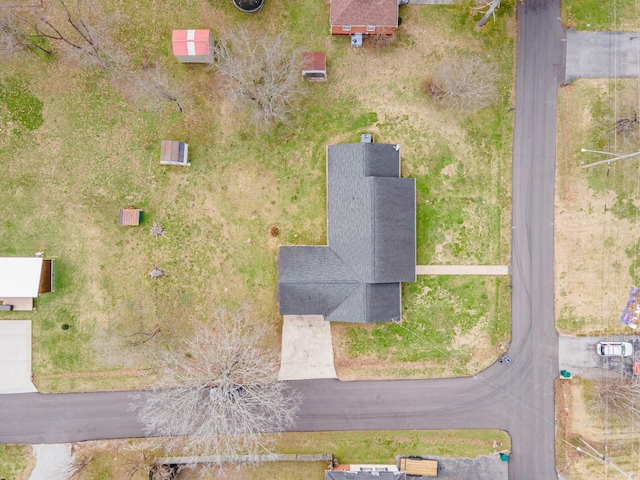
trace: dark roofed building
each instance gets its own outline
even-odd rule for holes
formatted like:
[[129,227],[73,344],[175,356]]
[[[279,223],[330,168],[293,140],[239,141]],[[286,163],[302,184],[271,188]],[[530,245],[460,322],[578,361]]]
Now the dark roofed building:
[[397,320],[401,319],[401,282],[415,281],[416,273],[415,179],[400,178],[400,146],[370,143],[327,146],[327,246],[285,246],[280,248],[278,285],[280,302],[280,313],[284,315],[324,315],[326,320],[365,323]]
[[325,471],[325,480],[407,480],[406,472],[382,471],[353,471],[339,470],[335,471]]

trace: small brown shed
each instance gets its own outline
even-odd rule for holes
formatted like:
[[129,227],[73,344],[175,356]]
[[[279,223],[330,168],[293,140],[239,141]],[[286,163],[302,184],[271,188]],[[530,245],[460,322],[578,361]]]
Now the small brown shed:
[[302,76],[305,81],[310,81],[315,82],[327,80],[326,63],[326,54],[322,52],[304,52],[302,55]]
[[188,160],[188,144],[179,141],[167,140],[163,140],[161,146],[160,164],[165,165],[171,165],[188,166],[191,164]]
[[213,51],[214,51],[212,34],[209,30],[173,30],[172,35],[172,44],[174,56],[182,63],[213,63],[214,59]]
[[142,216],[143,212],[141,209],[136,209],[132,207],[120,210],[119,215],[118,224],[122,226],[138,226],[142,220]]

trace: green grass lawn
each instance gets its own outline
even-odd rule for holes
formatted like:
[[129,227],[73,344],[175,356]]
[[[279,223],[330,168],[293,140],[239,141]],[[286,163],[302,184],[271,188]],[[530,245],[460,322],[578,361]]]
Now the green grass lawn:
[[562,20],[564,25],[577,30],[606,31],[634,31],[637,29],[638,21],[637,11],[635,3],[630,0],[614,0],[607,2],[601,2],[594,0],[564,0],[561,2]]
[[0,446],[0,477],[9,480],[25,480],[29,478],[34,462],[31,452],[31,447],[24,445],[9,445],[5,444]]
[[[152,110],[125,97],[126,87],[102,72],[79,67],[61,58],[46,59],[24,53],[4,63],[0,79],[0,215],[0,255],[29,256],[40,250],[56,260],[56,290],[37,299],[34,312],[8,312],[3,318],[33,320],[33,368],[36,384],[44,391],[145,387],[154,377],[148,373],[150,354],[210,320],[213,309],[248,304],[267,329],[269,345],[278,350],[281,323],[276,300],[277,253],[279,244],[326,244],[325,145],[358,141],[362,132],[373,132],[377,141],[402,144],[402,174],[418,179],[418,261],[424,263],[503,263],[508,262],[511,120],[507,110],[512,94],[513,42],[508,15],[481,32],[473,31],[473,22],[461,9],[402,7],[403,26],[387,50],[350,49],[347,38],[329,37],[326,26],[328,5],[308,0],[268,3],[259,15],[242,15],[229,1],[220,4],[172,2],[159,10],[151,0],[118,4],[127,19],[113,33],[138,65],[151,61],[164,65],[172,82],[178,83],[187,94],[186,114],[180,115],[171,104]],[[177,23],[221,31],[239,22],[268,32],[285,31],[295,44],[328,52],[330,82],[303,86],[308,94],[293,114],[290,123],[260,134],[248,126],[242,113],[230,110],[214,72],[203,66],[178,64],[169,53],[170,33]],[[437,60],[449,54],[489,51],[503,75],[500,101],[492,108],[471,116],[455,116],[434,107],[419,86]],[[164,138],[188,142],[192,164],[189,168],[159,166],[159,144]],[[140,227],[118,227],[118,210],[131,205],[144,209],[144,220]],[[147,234],[154,221],[163,224],[167,237],[155,239]],[[153,282],[146,274],[154,264],[164,268],[168,276]],[[473,287],[473,294],[488,295],[487,304],[493,304],[495,288]],[[160,333],[144,344],[139,342],[143,334],[159,329]],[[106,11],[115,8],[116,3],[104,0]],[[408,307],[406,317],[412,325],[413,307]],[[276,238],[268,233],[273,225],[280,231]],[[411,286],[405,296],[411,302]]]
[[[510,306],[509,279],[502,277],[439,276],[435,277],[419,277],[417,282],[404,284],[403,289],[404,318],[402,323],[378,324],[365,328],[350,326],[334,326],[344,330],[344,349],[349,358],[350,371],[342,373],[346,379],[355,376],[363,378],[380,377],[387,378],[463,376],[474,374],[492,364],[506,348],[510,337]],[[338,360],[339,373],[342,365]]]

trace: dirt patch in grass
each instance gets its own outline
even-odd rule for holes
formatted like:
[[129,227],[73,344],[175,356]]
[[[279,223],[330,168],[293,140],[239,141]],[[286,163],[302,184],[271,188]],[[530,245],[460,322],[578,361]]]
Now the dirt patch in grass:
[[624,118],[629,105],[637,104],[637,92],[632,81],[621,80],[617,84],[607,81],[580,81],[559,90],[558,152],[556,184],[555,221],[555,302],[557,325],[560,332],[577,334],[622,333],[626,327],[617,321],[628,299],[629,288],[637,282],[637,246],[638,164],[637,159],[582,169],[580,165],[600,160],[606,156],[580,152],[581,148],[625,153],[638,150],[638,132],[631,132],[627,135],[614,135],[614,119]]

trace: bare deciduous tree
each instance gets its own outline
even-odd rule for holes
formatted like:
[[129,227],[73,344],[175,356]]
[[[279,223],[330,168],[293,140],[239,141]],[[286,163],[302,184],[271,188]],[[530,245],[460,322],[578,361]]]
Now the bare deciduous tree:
[[158,357],[159,381],[151,392],[137,395],[132,407],[137,410],[147,434],[162,436],[167,450],[230,457],[259,453],[267,448],[273,438],[273,434],[293,425],[301,397],[284,383],[277,381],[278,364],[275,357],[262,348],[264,330],[257,327],[255,321],[250,321],[250,313],[246,308],[231,313],[221,310],[217,312],[212,328],[201,328],[193,339],[184,341]]
[[[121,335],[125,338],[127,338],[126,343],[131,346],[138,346],[148,342],[153,339],[156,335],[162,331],[162,327],[156,325],[153,329],[147,332],[137,332],[132,334],[126,335]],[[150,271],[149,275],[154,279],[159,277],[153,277]],[[161,277],[164,273],[163,271]]]
[[170,103],[174,105],[180,113],[184,113],[186,95],[181,84],[171,81],[165,69],[158,65],[154,65],[149,67],[134,71],[123,78],[121,84],[126,86],[126,93],[134,100],[140,101],[150,110],[155,110],[160,108],[165,104]]
[[155,237],[157,239],[159,236],[166,237],[166,233],[162,225],[155,222],[154,222],[150,230],[150,235]]
[[494,66],[477,57],[455,57],[443,60],[436,68],[436,72],[425,87],[432,96],[435,102],[456,110],[471,112],[487,107],[497,98],[498,91],[497,84],[498,76]]
[[369,47],[377,51],[381,51],[390,46],[393,42],[395,38],[393,35],[387,35],[383,33],[376,33],[378,34],[368,35],[364,36],[365,46]]
[[277,122],[287,123],[289,114],[296,100],[302,93],[300,82],[300,70],[301,64],[300,51],[291,47],[282,36],[260,36],[251,33],[245,27],[239,26],[215,44],[215,61],[219,74],[224,78],[228,95],[234,104],[249,109],[252,123],[257,126],[265,127]]
[[155,265],[149,270],[148,274],[151,278],[155,280],[160,278],[166,276],[165,270]]
[[50,48],[45,47],[44,42],[38,36],[34,27],[35,23],[33,20],[32,12],[20,10],[5,4],[0,6],[0,57],[4,58],[8,58],[20,50],[38,50],[48,55],[53,53]]
[[632,133],[637,133],[638,126],[640,123],[637,117],[637,112],[634,112],[633,116],[620,118],[615,121],[614,126],[614,130],[615,134],[620,135],[626,135]]
[[64,0],[58,0],[54,4],[57,8],[48,14],[34,19],[31,24],[33,33],[29,38],[36,39],[45,39],[60,46],[62,52],[84,64],[105,69],[113,69],[127,61],[127,57],[116,45],[111,35],[111,29],[120,17],[116,14],[108,14],[103,11],[98,3],[90,0],[87,4],[81,0],[73,0],[68,3]]
[[86,471],[89,465],[93,460],[93,455],[82,455],[76,457],[73,462],[67,465],[57,472],[56,473],[57,478],[61,480],[79,480],[85,477]]
[[625,421],[629,421],[633,419],[640,419],[640,382],[637,378],[633,378],[614,376],[616,377],[606,377],[596,383],[593,400],[595,408],[600,411],[605,411]]

